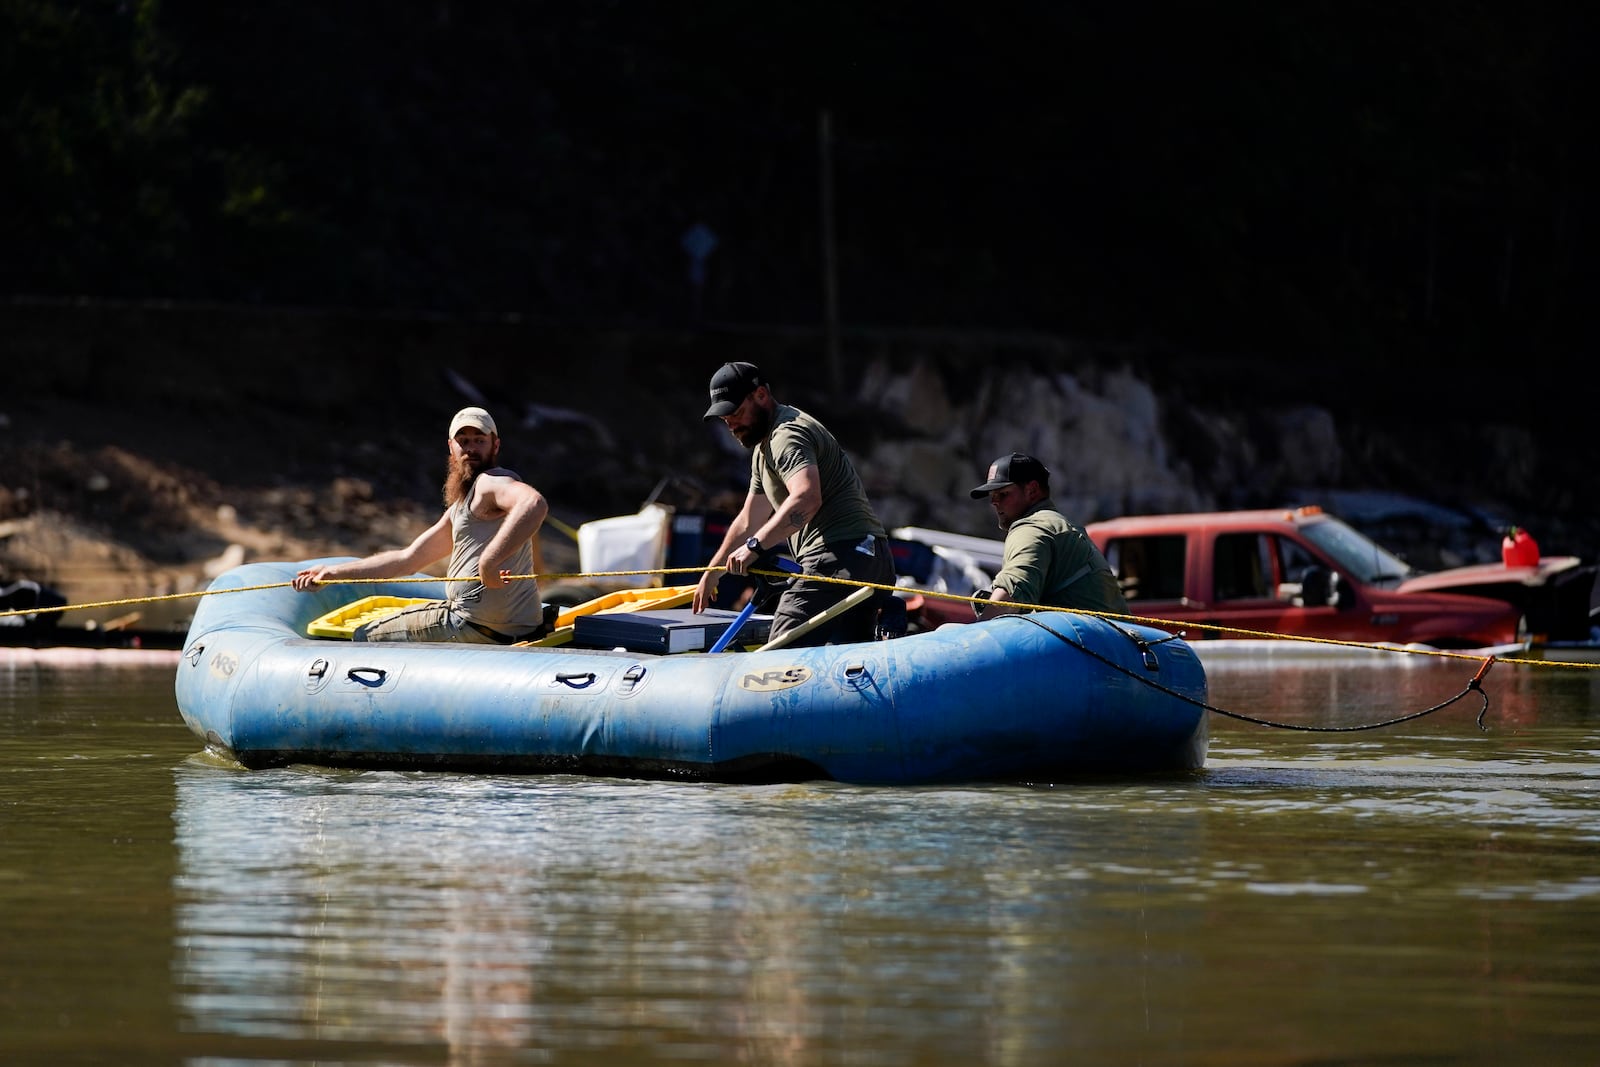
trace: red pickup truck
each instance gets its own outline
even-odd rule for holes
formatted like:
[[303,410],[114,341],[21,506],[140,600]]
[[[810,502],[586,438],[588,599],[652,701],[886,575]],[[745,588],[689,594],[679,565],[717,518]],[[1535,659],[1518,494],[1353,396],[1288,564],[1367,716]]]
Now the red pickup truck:
[[1519,643],[1529,638],[1525,613],[1504,600],[1435,591],[1404,562],[1335,517],[1314,506],[1294,509],[1138,516],[1090,524],[1085,528],[1117,573],[1133,614],[1190,625],[1188,639],[1247,636],[1229,629],[1360,642],[1420,643],[1440,648],[1478,648]]

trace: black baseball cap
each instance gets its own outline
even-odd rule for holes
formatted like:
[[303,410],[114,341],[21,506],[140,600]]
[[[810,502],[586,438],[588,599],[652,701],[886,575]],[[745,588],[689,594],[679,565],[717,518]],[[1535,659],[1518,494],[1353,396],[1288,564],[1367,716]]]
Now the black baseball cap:
[[997,459],[989,466],[987,479],[985,483],[971,490],[970,494],[973,499],[981,499],[994,490],[1014,484],[1023,484],[1029,481],[1037,481],[1048,485],[1049,471],[1039,460],[1017,451]]
[[707,419],[724,417],[733,413],[750,393],[765,383],[759,370],[755,365],[747,362],[728,362],[717,370],[710,380],[710,394],[711,404],[703,418]]

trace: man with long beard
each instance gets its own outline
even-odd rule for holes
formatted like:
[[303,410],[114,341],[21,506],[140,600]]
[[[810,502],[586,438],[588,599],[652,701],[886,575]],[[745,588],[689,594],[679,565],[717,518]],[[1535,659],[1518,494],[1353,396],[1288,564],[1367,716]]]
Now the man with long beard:
[[[746,499],[695,591],[692,610],[702,612],[713,602],[721,565],[734,574],[746,574],[762,553],[788,539],[790,552],[803,572],[789,581],[775,608],[768,640],[776,639],[855,592],[850,583],[806,581],[808,574],[893,587],[896,575],[886,532],[870,505],[854,466],[831,433],[817,419],[794,407],[777,403],[759,369],[748,362],[726,363],[712,376],[706,420],[720,418],[735,438],[752,452],[751,480]],[[875,635],[879,598],[874,598],[792,642],[796,646],[872,640]]]
[[450,423],[448,468],[444,489],[445,511],[435,523],[408,546],[341,563],[319,565],[300,571],[291,583],[298,590],[347,579],[396,577],[416,572],[446,556],[450,557],[445,601],[409,607],[355,630],[356,641],[442,641],[505,644],[538,636],[545,627],[537,583],[531,578],[508,582],[505,576],[533,574],[533,539],[549,510],[544,496],[512,471],[496,465],[501,444],[494,419],[482,408],[469,406],[456,414]]

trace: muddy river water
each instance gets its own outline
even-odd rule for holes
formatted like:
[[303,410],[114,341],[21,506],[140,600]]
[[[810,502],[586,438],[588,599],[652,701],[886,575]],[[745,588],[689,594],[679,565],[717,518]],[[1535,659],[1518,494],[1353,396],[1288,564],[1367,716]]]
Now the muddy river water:
[[[171,666],[0,664],[0,1061],[10,1064],[417,1064],[548,1063],[1039,1064],[1580,1063],[1600,1048],[1600,672],[1497,665],[1483,683],[1492,703],[1480,731],[1476,696],[1427,718],[1375,732],[1303,734],[1213,717],[1209,766],[1192,775],[1015,786],[888,789],[815,783],[754,787],[589,779],[287,769],[249,773],[203,754],[174,709]],[[1352,725],[1431,705],[1460,690],[1475,668],[1459,661],[1263,662],[1244,657],[1208,665],[1215,705],[1280,722]]]

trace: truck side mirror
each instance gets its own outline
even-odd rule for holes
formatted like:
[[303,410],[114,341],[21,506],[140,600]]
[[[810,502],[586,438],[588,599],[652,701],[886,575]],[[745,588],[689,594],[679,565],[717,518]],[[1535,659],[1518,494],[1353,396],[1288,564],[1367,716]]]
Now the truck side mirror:
[[1316,566],[1307,569],[1302,578],[1301,585],[1301,593],[1297,600],[1298,606],[1311,607],[1330,606],[1338,608],[1342,599],[1339,575],[1334,571],[1326,567]]

